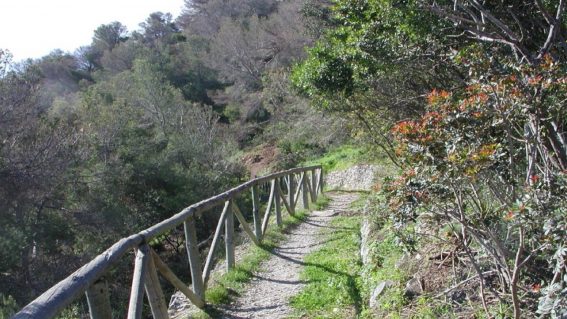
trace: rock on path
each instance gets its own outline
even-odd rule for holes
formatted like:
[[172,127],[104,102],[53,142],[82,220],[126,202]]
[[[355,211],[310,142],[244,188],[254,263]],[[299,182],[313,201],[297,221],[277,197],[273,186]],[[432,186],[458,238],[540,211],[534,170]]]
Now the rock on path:
[[289,232],[286,239],[272,252],[273,256],[261,265],[262,272],[257,273],[245,289],[245,293],[240,296],[231,304],[218,306],[217,310],[221,313],[220,318],[234,319],[249,318],[282,318],[290,316],[293,311],[289,304],[289,299],[301,291],[305,283],[300,280],[299,275],[302,270],[304,257],[311,252],[317,250],[322,244],[319,234],[333,230],[326,227],[333,217],[346,211],[351,203],[357,198],[357,194],[327,193],[331,199],[330,204],[325,210],[312,212],[305,221]]

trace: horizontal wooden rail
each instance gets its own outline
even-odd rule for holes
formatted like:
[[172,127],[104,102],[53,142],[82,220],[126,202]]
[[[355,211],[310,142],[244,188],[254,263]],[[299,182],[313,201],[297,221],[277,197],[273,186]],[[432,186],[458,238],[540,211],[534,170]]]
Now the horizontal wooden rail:
[[[212,266],[214,253],[224,229],[224,237],[227,259],[227,268],[234,267],[234,249],[233,238],[235,215],[243,230],[243,233],[249,236],[252,242],[259,245],[268,227],[272,208],[275,210],[277,224],[281,224],[281,213],[282,203],[288,213],[293,215],[301,193],[304,208],[308,209],[308,196],[314,202],[323,188],[323,174],[321,165],[286,170],[250,180],[227,191],[187,207],[173,216],[138,233],[122,239],[69,276],[58,283],[20,310],[13,318],[52,318],[85,293],[89,303],[89,310],[92,318],[96,318],[101,313],[108,313],[108,293],[105,289],[102,295],[95,294],[95,287],[106,287],[103,278],[128,252],[135,251],[135,263],[128,314],[128,318],[140,318],[144,292],[149,302],[154,318],[168,318],[166,304],[158,278],[159,273],[185,295],[198,307],[203,307],[205,303],[204,295]],[[183,283],[147,244],[151,240],[166,233],[183,224],[192,281],[193,291]],[[219,220],[211,247],[204,266],[198,250],[195,228],[195,218],[199,218],[203,213],[224,204],[224,208]],[[253,226],[249,225],[235,200],[246,191],[251,191],[253,208]],[[259,212],[261,203],[259,193],[268,184],[269,196],[263,221]],[[282,180],[287,188],[285,194],[281,186]]]

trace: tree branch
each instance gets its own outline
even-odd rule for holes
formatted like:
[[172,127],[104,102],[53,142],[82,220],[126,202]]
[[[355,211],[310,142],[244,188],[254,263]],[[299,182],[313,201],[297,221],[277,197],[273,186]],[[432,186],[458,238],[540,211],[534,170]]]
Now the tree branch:
[[[546,19],[550,25],[547,38],[539,53],[537,57],[538,60],[542,58],[548,53],[555,41],[554,41],[561,27],[562,17],[563,19],[563,13],[565,9],[565,0],[560,0],[557,8],[556,17],[553,19],[549,19],[552,17],[546,17]],[[543,16],[546,16],[545,12]],[[549,15],[549,13],[546,14]]]

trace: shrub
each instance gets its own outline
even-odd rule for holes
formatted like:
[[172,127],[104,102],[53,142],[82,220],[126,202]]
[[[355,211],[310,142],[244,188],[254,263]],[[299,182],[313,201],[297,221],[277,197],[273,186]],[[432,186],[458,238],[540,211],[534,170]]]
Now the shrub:
[[[533,314],[536,304],[527,302],[531,298],[540,297],[538,313],[561,315],[559,310],[566,300],[567,270],[566,257],[567,211],[567,161],[565,140],[567,81],[565,67],[548,57],[538,66],[517,65],[511,62],[490,60],[475,52],[456,58],[471,68],[471,74],[478,74],[465,89],[452,92],[433,90],[428,97],[427,112],[416,120],[400,122],[393,126],[391,132],[396,141],[396,152],[403,160],[405,173],[385,184],[384,189],[395,224],[410,250],[414,241],[411,232],[403,232],[420,215],[426,213],[435,215],[434,221],[449,227],[481,279],[481,295],[486,288],[502,302],[509,302],[513,305],[515,317],[519,319],[522,307]],[[482,274],[488,268],[497,271],[504,280],[501,288],[509,293],[505,294],[493,287]],[[520,300],[520,291],[527,291],[523,300]]]

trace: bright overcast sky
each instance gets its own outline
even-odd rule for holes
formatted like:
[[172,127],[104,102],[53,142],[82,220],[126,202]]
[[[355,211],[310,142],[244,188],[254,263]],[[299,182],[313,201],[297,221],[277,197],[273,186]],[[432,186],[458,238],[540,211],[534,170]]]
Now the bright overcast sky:
[[0,48],[9,50],[14,56],[14,61],[18,61],[28,58],[37,58],[46,55],[55,49],[60,49],[70,52],[81,46],[90,44],[95,29],[102,24],[118,21],[127,26],[128,31],[138,30],[140,24],[153,12],[159,11],[171,13],[174,17],[178,16],[183,6],[184,0],[37,0],[0,0]]

